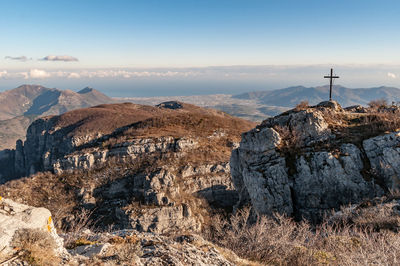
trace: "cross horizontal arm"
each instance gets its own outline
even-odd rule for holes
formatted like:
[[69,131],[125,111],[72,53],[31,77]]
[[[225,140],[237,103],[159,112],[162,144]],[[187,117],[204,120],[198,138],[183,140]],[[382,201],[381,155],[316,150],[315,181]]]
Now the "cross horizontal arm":
[[339,76],[324,76],[324,78],[339,78]]

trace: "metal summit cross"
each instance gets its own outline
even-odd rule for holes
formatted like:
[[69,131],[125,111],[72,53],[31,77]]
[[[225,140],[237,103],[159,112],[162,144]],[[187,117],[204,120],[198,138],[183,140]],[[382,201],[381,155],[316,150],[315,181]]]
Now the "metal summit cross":
[[333,76],[333,70],[331,67],[330,76],[324,76],[324,78],[330,78],[330,88],[329,101],[332,101],[332,91],[333,79],[335,78],[339,78],[339,76]]

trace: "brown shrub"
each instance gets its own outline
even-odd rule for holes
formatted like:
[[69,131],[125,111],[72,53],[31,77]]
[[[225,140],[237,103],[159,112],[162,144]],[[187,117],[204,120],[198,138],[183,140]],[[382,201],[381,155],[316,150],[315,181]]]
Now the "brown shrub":
[[290,129],[289,126],[275,126],[274,128],[279,134],[281,138],[281,142],[280,146],[281,150],[289,152],[302,147],[304,144],[302,139],[301,138],[301,133],[297,131],[299,130],[294,129]]
[[112,248],[108,251],[109,255],[113,255],[117,265],[131,265],[138,257],[142,255],[142,252],[140,240],[137,236],[133,235],[129,236],[129,235],[124,237],[116,236],[111,238],[108,242],[112,244]]
[[368,105],[371,109],[376,110],[382,109],[383,108],[387,108],[388,106],[387,100],[383,98],[381,99],[373,100],[368,103]]
[[301,101],[300,103],[296,105],[295,110],[298,111],[304,110],[308,108],[309,107],[309,103],[306,99],[305,101]]
[[16,232],[13,238],[12,242],[14,249],[18,250],[19,257],[24,261],[29,263],[31,265],[58,265],[60,259],[56,256],[55,252],[56,244],[53,238],[45,231],[37,229],[21,229]]
[[363,228],[345,225],[330,225],[326,222],[313,228],[305,222],[297,223],[289,218],[279,215],[272,218],[262,217],[252,224],[248,222],[249,210],[241,210],[229,220],[214,216],[213,227],[206,235],[208,239],[221,246],[232,250],[239,256],[271,265],[323,265],[327,264],[340,265],[367,265],[371,264],[382,265],[392,265],[397,263],[400,257],[400,234],[385,230],[377,232],[368,227]]

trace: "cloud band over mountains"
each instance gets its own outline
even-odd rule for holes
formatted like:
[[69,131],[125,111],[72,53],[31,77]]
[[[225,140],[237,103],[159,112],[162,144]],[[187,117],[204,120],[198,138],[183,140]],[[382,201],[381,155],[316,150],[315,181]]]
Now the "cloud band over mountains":
[[19,56],[15,57],[11,56],[5,56],[5,59],[13,60],[18,61],[24,62],[28,60],[30,60],[25,56]]
[[[53,62],[57,61],[68,62],[78,62],[79,60],[75,57],[67,55],[49,55],[43,58],[37,60],[40,61],[49,61]],[[26,56],[5,56],[4,59],[17,61],[24,62],[28,61],[33,59]]]
[[60,56],[54,55],[49,55],[41,59],[43,61],[56,61],[71,62],[75,62],[79,61],[78,59],[72,56],[64,55]]
[[[261,89],[293,86],[298,84],[306,86],[313,86],[317,84],[325,84],[324,75],[328,74],[331,65],[299,65],[287,66],[283,65],[245,66],[226,66],[171,68],[108,68],[98,69],[92,68],[58,69],[46,68],[42,65],[18,69],[0,69],[0,79],[2,84],[24,83],[28,80],[48,80],[57,84],[81,83],[86,85],[88,81],[101,84],[111,82],[117,86],[121,84],[132,84],[154,84],[154,87],[165,87],[169,84],[186,86],[189,88],[202,86],[213,88],[217,91],[221,88],[227,88],[246,87],[246,91]],[[384,84],[390,86],[400,87],[400,80],[398,76],[400,72],[400,65],[339,65],[334,67],[336,72],[341,78],[336,84],[352,87],[378,86]]]
[[37,79],[60,78],[74,79],[85,78],[102,78],[121,79],[140,78],[163,77],[191,77],[200,75],[202,74],[194,71],[171,71],[167,70],[163,71],[140,71],[118,70],[88,70],[66,71],[50,71],[38,69],[30,69],[29,71],[11,72],[6,71],[8,70],[0,71],[0,79]]

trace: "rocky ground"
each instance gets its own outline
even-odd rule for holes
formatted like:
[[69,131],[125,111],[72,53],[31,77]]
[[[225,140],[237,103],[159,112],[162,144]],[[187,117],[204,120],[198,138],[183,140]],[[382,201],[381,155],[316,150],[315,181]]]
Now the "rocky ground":
[[50,212],[44,208],[37,208],[24,205],[2,198],[0,202],[0,265],[7,265],[220,265],[253,264],[251,262],[241,259],[231,251],[217,246],[205,240],[200,236],[191,234],[163,236],[153,233],[145,233],[132,230],[127,230],[98,233],[94,233],[87,229],[81,231],[58,235],[54,226]]

